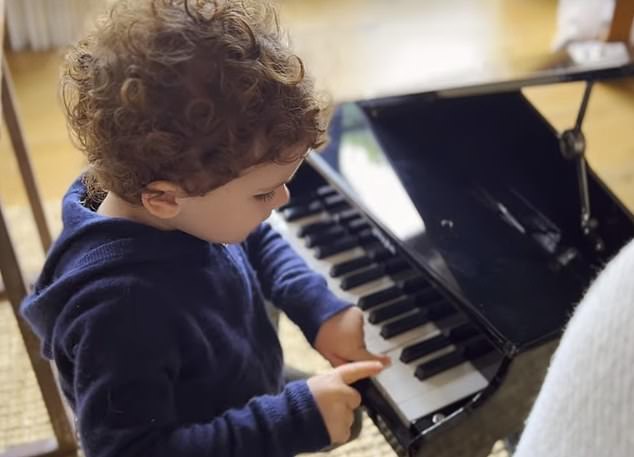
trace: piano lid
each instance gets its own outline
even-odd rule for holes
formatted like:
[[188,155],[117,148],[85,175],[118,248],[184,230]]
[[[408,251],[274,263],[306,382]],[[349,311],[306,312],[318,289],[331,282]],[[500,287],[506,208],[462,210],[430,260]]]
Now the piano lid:
[[516,91],[467,97],[400,97],[398,105],[392,100],[374,100],[342,105],[333,121],[331,146],[316,160],[326,162],[336,173],[339,183],[358,204],[420,264],[457,298],[512,351],[522,349],[554,336],[562,330],[573,308],[597,271],[634,233],[631,216],[591,172],[589,182],[592,205],[607,247],[598,255],[589,245],[581,232],[575,166],[561,156],[556,133],[523,96]]

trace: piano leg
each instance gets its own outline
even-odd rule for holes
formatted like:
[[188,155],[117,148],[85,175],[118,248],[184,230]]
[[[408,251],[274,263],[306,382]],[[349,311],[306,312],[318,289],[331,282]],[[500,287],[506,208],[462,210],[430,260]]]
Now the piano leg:
[[511,363],[500,387],[476,409],[465,415],[454,424],[448,424],[437,437],[427,435],[412,454],[417,457],[485,457],[489,455],[495,442],[522,430],[523,426],[541,386],[552,355],[559,341],[555,340],[518,355]]

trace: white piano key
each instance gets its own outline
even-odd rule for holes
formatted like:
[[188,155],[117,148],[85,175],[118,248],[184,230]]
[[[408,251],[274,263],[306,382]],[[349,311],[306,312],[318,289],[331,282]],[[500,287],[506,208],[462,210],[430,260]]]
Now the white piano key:
[[394,342],[389,349],[382,351],[375,351],[387,355],[389,355],[393,362],[397,361],[403,348],[421,340],[432,336],[440,332],[438,329],[433,323],[428,323],[404,333],[398,337],[390,339]]
[[[344,291],[340,286],[340,278],[332,278],[329,274],[330,267],[335,264],[353,258],[364,255],[365,251],[359,247],[350,250],[324,259],[316,259],[311,249],[305,247],[296,234],[299,229],[303,224],[293,222],[289,223],[284,220],[278,215],[274,213],[269,220],[272,226],[286,238],[296,252],[316,271],[320,273],[326,278],[329,287],[339,298],[356,304],[361,297],[394,285],[394,283],[389,277],[385,276],[360,286]],[[383,322],[379,325],[371,324],[368,320],[368,313],[364,313],[364,329],[366,345],[370,351],[382,354],[394,348],[405,344],[420,336],[420,332],[415,328],[390,339],[383,338],[380,334],[382,326],[389,321]]]
[[[486,378],[469,362],[465,362],[457,366],[442,372],[424,381],[420,381],[416,378],[404,378],[408,383],[400,384],[399,391],[410,394],[397,403],[397,409],[406,420],[411,421],[435,412],[443,407],[465,398],[482,390],[488,385]],[[409,384],[416,381],[424,386]],[[394,387],[388,387],[390,393]]]
[[[451,345],[408,364],[402,363],[399,359],[401,348],[389,352],[388,355],[392,358],[393,364],[373,379],[374,384],[381,390],[403,419],[407,421],[412,421],[432,413],[450,404],[474,394],[485,388],[489,382],[473,366],[469,361],[421,381],[414,376],[417,365],[450,352],[455,347]],[[431,331],[428,337],[434,336],[437,332]]]
[[[386,340],[379,333],[385,323],[398,319],[412,312],[406,313],[376,325],[369,323],[369,311],[364,313],[364,329],[366,346],[371,352],[389,355],[393,364],[371,380],[384,395],[404,421],[412,421],[432,413],[450,404],[474,394],[487,386],[487,381],[469,361],[422,381],[415,377],[416,366],[426,360],[435,357],[451,350],[451,346],[407,365],[398,360],[404,347],[438,334],[440,330],[432,323],[428,323]],[[297,230],[304,225],[322,220],[327,220],[328,216],[323,213],[288,223],[279,214],[274,213],[268,221],[291,245],[298,254],[316,271],[324,276],[330,289],[341,299],[356,303],[361,296],[395,285],[389,277],[384,277],[355,288],[345,291],[339,287],[340,278],[332,278],[329,274],[331,265],[366,254],[362,248],[357,247],[325,259],[316,259],[312,250],[304,246],[304,241],[297,236]],[[387,302],[372,309],[378,309],[389,304]]]
[[[322,212],[315,214],[303,217],[296,220],[289,224],[289,229],[291,229],[291,223],[295,231],[301,226],[310,224],[316,222],[322,222],[320,221],[326,222],[331,220],[331,218],[327,212],[322,211]],[[286,225],[286,223],[278,212],[274,212],[275,218],[281,219]]]
[[360,247],[356,247],[335,255],[322,259],[315,258],[313,250],[306,247],[303,242],[296,234],[300,227],[304,224],[294,222],[288,223],[277,213],[273,213],[269,219],[269,223],[284,237],[298,254],[317,272],[323,275],[328,283],[329,288],[339,297],[344,300],[356,303],[360,297],[395,284],[389,277],[383,277],[355,288],[344,291],[339,286],[340,278],[332,278],[329,273],[330,269],[334,264],[364,255],[365,251]]

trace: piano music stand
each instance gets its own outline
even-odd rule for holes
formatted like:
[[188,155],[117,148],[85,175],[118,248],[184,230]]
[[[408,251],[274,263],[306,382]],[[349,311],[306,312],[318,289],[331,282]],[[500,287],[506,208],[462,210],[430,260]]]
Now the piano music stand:
[[582,131],[582,125],[588,105],[591,92],[594,82],[590,79],[586,84],[581,104],[574,127],[566,130],[560,135],[560,146],[562,155],[568,160],[575,161],[577,168],[577,175],[581,215],[580,225],[584,234],[592,244],[594,250],[601,252],[604,248],[604,242],[598,234],[598,222],[591,214],[590,198],[588,188],[587,166],[585,157],[586,143],[585,137]]
[[[5,290],[1,292],[0,298],[8,298],[11,305],[45,405],[54,434],[54,440],[47,440],[30,443],[13,448],[7,452],[0,454],[0,457],[15,457],[67,456],[76,455],[77,446],[73,430],[57,385],[52,367],[40,354],[40,345],[38,339],[20,316],[19,305],[28,292],[11,239],[6,221],[0,203],[0,274],[4,283]],[[47,224],[16,109],[14,92],[8,66],[2,54],[2,39],[4,35],[4,0],[0,0],[0,57],[2,57],[2,109],[12,145],[27,192],[30,205],[37,227],[42,246],[46,252],[51,244],[52,239]]]

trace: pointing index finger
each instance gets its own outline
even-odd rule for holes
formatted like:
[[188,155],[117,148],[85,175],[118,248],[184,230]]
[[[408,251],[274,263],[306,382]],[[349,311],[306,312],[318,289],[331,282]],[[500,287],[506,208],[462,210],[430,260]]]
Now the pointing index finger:
[[349,385],[362,379],[374,376],[380,372],[381,372],[384,367],[382,363],[378,361],[361,361],[345,364],[340,366],[335,369],[345,384]]

